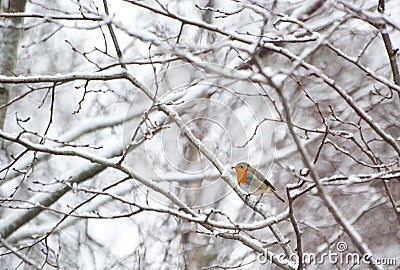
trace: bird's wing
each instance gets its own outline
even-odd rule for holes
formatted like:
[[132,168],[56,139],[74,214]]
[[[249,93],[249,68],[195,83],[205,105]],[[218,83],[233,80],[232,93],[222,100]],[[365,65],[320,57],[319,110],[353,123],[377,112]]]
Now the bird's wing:
[[263,179],[263,181],[267,186],[271,188],[272,193],[280,200],[284,203],[285,203],[285,200],[280,196],[279,195],[276,191],[275,187],[259,172],[257,171],[255,171],[256,177],[259,179]]
[[266,179],[264,177],[264,181],[262,181],[274,191],[276,191],[275,187]]
[[259,172],[257,170],[255,173],[258,179],[263,179],[263,182],[268,186],[274,191],[276,191],[275,187]]

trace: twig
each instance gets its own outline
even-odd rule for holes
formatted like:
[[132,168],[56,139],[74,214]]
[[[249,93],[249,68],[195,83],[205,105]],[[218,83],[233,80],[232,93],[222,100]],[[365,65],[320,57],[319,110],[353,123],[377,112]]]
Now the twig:
[[[113,28],[111,23],[110,21],[107,25],[108,28],[113,41],[120,64],[123,69],[125,69],[127,68],[124,62],[123,56],[116,36]],[[104,7],[106,15],[109,16],[109,12],[108,7],[107,0],[103,0]]]
[[303,268],[303,257],[302,238],[302,232],[301,232],[296,219],[294,215],[293,208],[293,206],[294,198],[292,198],[290,192],[291,188],[288,186],[286,189],[289,207],[289,218],[293,227],[296,237],[296,248],[298,261],[297,270],[302,270]]
[[[400,86],[400,74],[398,65],[396,57],[399,49],[394,49],[392,43],[387,27],[385,23],[378,25],[379,29],[380,28],[379,30],[382,36],[389,59],[390,64],[393,76],[393,80],[395,84]],[[385,8],[385,1],[383,0],[379,0],[378,8],[377,9],[379,13],[384,14]],[[400,97],[400,92],[399,95]]]

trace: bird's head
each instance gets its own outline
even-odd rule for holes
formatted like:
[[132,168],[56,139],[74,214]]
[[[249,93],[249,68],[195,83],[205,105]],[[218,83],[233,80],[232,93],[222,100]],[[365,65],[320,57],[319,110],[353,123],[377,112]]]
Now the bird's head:
[[232,169],[241,170],[247,169],[247,168],[251,166],[247,163],[243,162],[241,162],[237,163],[233,168],[232,166]]

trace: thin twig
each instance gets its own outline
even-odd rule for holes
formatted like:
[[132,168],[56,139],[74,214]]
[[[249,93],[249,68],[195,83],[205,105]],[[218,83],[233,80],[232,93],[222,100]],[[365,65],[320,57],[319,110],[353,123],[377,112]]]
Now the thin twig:
[[302,270],[303,268],[303,256],[302,237],[302,232],[301,232],[298,224],[296,219],[294,215],[293,206],[294,198],[291,197],[290,191],[290,187],[287,187],[286,190],[288,200],[289,208],[289,218],[293,227],[296,237],[296,248],[298,261],[297,270]]
[[[393,76],[393,80],[395,84],[400,86],[400,74],[398,65],[397,60],[397,54],[399,50],[400,49],[394,49],[393,46],[390,36],[388,32],[388,29],[385,23],[378,25],[380,33],[381,33],[389,59],[390,64]],[[384,14],[385,8],[385,1],[383,0],[379,0],[378,8],[377,8],[379,13]],[[400,92],[399,95],[400,97]]]
[[[127,68],[124,62],[123,55],[121,50],[116,36],[113,28],[111,22],[107,24],[107,26],[108,28],[113,41],[120,64],[122,68],[126,69]],[[103,0],[104,7],[106,15],[109,16],[109,12],[108,7],[107,0]]]

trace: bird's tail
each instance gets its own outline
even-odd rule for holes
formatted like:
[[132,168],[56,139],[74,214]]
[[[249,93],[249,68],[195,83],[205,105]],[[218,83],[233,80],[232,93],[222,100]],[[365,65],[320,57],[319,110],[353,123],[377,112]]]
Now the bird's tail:
[[276,197],[281,201],[284,203],[285,203],[285,200],[280,196],[279,196],[277,192],[271,189],[271,190]]

